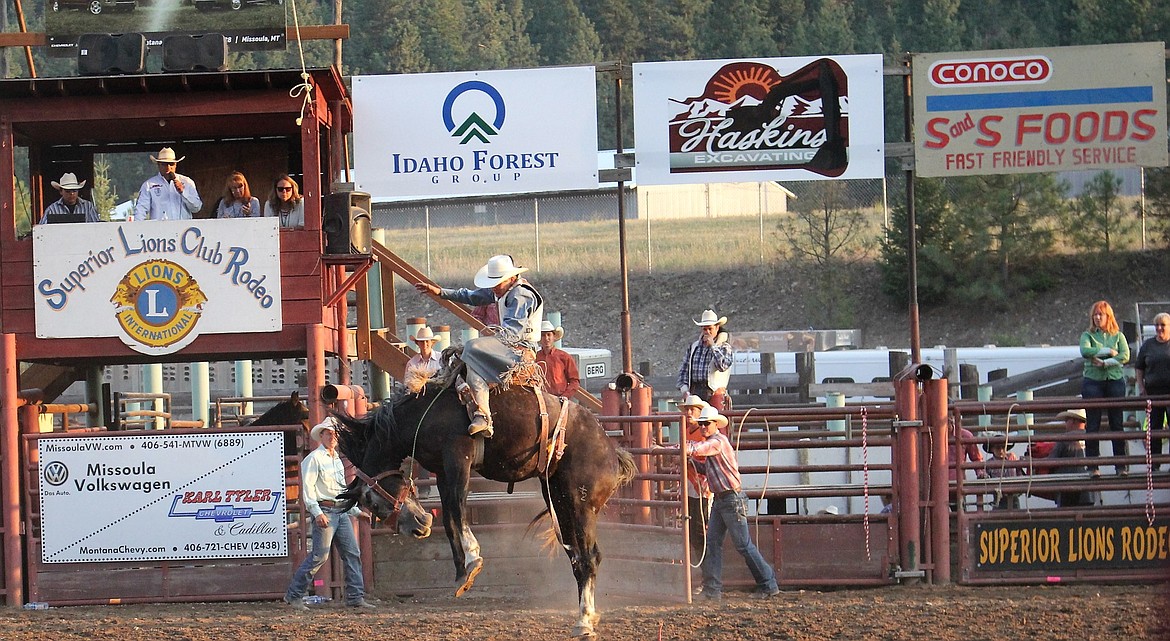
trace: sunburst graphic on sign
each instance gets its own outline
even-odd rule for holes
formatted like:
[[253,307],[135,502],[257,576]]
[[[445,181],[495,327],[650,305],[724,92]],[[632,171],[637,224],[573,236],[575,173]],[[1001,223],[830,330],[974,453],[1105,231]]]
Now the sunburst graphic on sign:
[[747,94],[759,100],[763,101],[771,90],[782,82],[782,78],[776,70],[768,65],[757,63],[742,63],[725,66],[709,83],[708,89],[716,99],[727,104],[732,104]]

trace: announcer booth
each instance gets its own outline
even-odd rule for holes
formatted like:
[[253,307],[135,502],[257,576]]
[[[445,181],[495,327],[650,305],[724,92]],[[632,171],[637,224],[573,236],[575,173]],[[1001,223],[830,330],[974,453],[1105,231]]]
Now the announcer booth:
[[[52,604],[277,598],[305,550],[296,497],[298,448],[286,441],[305,438],[302,425],[226,430],[187,429],[116,431],[102,426],[40,434],[38,417],[57,392],[100,366],[133,363],[170,363],[294,357],[307,359],[309,390],[322,387],[327,355],[345,355],[344,290],[372,260],[369,256],[325,255],[321,204],[333,184],[344,179],[344,138],[353,123],[348,95],[337,70],[329,69],[193,73],[0,80],[0,219],[0,333],[3,337],[2,468],[3,591],[10,606],[33,600]],[[56,195],[49,183],[68,172],[93,180],[95,154],[141,154],[143,180],[157,171],[150,157],[172,147],[183,160],[178,170],[196,181],[205,207],[190,220],[29,225],[22,212],[33,212],[33,223]],[[302,185],[304,226],[282,228],[278,218],[215,219],[213,207],[229,172],[244,170],[258,198],[265,198],[276,178],[287,173]],[[310,417],[321,418],[320,400],[310,398]]]

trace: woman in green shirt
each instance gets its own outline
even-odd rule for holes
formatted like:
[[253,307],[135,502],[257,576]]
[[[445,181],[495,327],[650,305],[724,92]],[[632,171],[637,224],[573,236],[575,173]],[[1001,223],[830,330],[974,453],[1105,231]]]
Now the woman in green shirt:
[[[1101,300],[1093,304],[1090,313],[1090,327],[1080,337],[1080,352],[1085,361],[1083,373],[1082,398],[1123,398],[1126,394],[1126,384],[1123,366],[1130,358],[1129,344],[1121,333],[1112,308],[1108,302]],[[1100,431],[1102,408],[1087,408],[1086,433],[1094,434]],[[1109,430],[1117,432],[1123,431],[1123,413],[1121,408],[1108,408]],[[1086,439],[1086,457],[1096,457],[1100,455],[1100,441]],[[1118,439],[1112,441],[1113,456],[1127,456],[1127,441]],[[1128,466],[1123,464],[1115,465],[1118,475],[1128,476]],[[1090,466],[1091,477],[1100,477],[1098,466]]]

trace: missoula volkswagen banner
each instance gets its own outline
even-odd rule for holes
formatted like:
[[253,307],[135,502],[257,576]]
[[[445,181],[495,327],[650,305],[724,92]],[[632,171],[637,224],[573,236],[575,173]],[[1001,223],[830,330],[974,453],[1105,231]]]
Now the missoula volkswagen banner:
[[276,432],[234,433],[211,431],[194,434],[163,434],[142,436],[38,438],[42,562],[47,563],[266,557],[282,557],[288,555],[283,433]]
[[203,333],[275,332],[281,329],[281,293],[277,218],[257,218],[36,225],[33,230],[36,336],[42,338],[118,337],[133,350],[150,355],[170,354],[181,350]]
[[795,180],[881,178],[884,174],[884,147],[882,63],[881,55],[641,63],[633,65],[637,183],[662,184]]
[[1159,42],[1036,49],[980,51],[920,54],[913,57],[915,172],[921,176],[979,175],[1167,165],[1165,44]]
[[559,68],[353,77],[352,86],[354,113],[354,163],[357,188],[376,197],[428,197],[494,194],[598,188],[595,76],[594,67]]

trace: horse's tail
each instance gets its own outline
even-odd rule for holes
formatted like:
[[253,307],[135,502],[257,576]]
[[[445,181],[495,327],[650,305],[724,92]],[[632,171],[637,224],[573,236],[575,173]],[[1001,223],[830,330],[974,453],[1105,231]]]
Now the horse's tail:
[[618,447],[616,451],[618,458],[618,486],[624,486],[633,480],[638,471],[633,457],[629,452],[622,448]]
[[[549,510],[546,508],[534,517],[525,529],[525,536],[532,535],[534,539],[539,541],[541,549],[546,550],[550,556],[554,555],[557,551],[563,549],[558,540],[557,535],[553,528]],[[539,527],[544,529],[534,532],[534,529]]]

